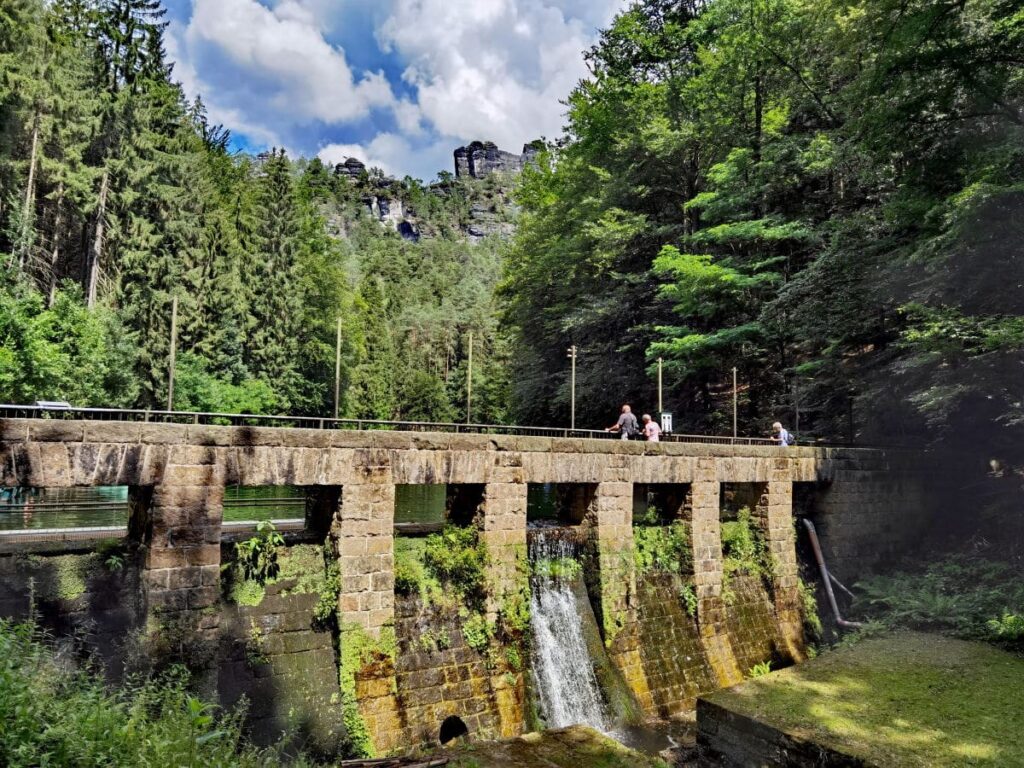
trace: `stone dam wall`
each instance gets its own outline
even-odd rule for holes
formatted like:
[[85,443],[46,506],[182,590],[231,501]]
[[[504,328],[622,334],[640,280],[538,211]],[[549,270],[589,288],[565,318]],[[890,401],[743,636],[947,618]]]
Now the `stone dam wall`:
[[[253,733],[266,742],[286,731],[304,745],[326,753],[347,747],[382,754],[435,742],[446,719],[457,716],[476,739],[516,735],[538,724],[529,693],[528,647],[497,632],[512,600],[529,588],[526,552],[528,491],[532,484],[552,484],[569,490],[564,523],[576,526],[587,547],[583,573],[609,658],[644,716],[669,717],[692,713],[698,695],[739,680],[760,661],[797,662],[804,654],[794,510],[817,520],[827,555],[844,576],[865,571],[876,558],[914,541],[923,524],[928,477],[919,456],[872,450],[764,447],[424,433],[358,432],[44,420],[0,420],[0,484],[45,487],[128,485],[131,508],[128,537],[116,541],[31,544],[0,536],[0,616],[20,618],[33,614],[59,638],[69,638],[104,661],[111,676],[183,660],[194,670],[199,687],[228,706],[246,696]],[[487,552],[484,641],[475,640],[467,613],[395,591],[395,487],[400,484],[446,484],[472,507],[467,518]],[[302,487],[307,493],[306,529],[288,533],[279,551],[280,574],[257,590],[237,577],[234,542],[221,526],[224,485]],[[634,557],[634,500],[640,487],[673,499],[668,514],[685,522],[693,572],[680,574],[638,569]],[[722,508],[730,489],[741,489],[773,567],[763,575],[729,575],[722,558]]]

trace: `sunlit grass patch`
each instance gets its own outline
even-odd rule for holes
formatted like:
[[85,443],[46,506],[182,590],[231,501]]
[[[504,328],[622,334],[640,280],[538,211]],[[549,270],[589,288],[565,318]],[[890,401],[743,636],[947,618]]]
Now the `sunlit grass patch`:
[[796,736],[879,765],[924,766],[1024,766],[1024,753],[1019,748],[1019,734],[1024,732],[1024,710],[1020,706],[1024,680],[1024,659],[980,643],[967,642],[936,635],[905,632],[874,638],[821,656],[808,662],[711,695],[710,701]]

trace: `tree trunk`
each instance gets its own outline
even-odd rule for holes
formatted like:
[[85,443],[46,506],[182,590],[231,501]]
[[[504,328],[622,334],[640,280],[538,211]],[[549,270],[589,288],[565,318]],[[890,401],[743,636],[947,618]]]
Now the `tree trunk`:
[[106,208],[109,188],[109,171],[105,169],[102,177],[97,212],[94,238],[89,261],[87,280],[87,305],[90,309],[94,307],[96,302],[100,265],[104,244]]
[[51,252],[48,296],[47,303],[48,308],[53,308],[58,280],[58,267],[60,256],[61,230],[63,206],[64,186],[62,181],[59,185],[55,203],[56,207],[53,230],[53,247]]
[[34,116],[28,175],[19,236],[18,251],[18,263],[20,269],[24,269],[28,250],[27,244],[34,204],[35,196],[35,181],[38,147],[39,123],[38,113]]

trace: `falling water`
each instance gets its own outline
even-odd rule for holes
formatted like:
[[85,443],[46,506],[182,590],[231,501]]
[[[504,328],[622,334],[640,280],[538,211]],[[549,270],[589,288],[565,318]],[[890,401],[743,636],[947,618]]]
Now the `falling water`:
[[543,569],[536,569],[538,563],[578,562],[578,546],[565,529],[533,530],[530,537],[530,561],[535,564],[535,571],[541,570],[533,577],[531,606],[533,672],[543,715],[549,727],[564,727],[572,724],[585,724],[602,731],[609,731],[603,700],[589,653],[582,623],[580,599],[586,599],[581,589],[573,589],[580,584],[579,574],[567,573],[557,567],[546,572]]

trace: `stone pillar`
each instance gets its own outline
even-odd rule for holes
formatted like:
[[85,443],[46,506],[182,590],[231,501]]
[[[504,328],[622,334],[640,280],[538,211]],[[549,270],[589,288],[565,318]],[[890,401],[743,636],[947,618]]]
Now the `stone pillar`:
[[723,594],[723,563],[720,514],[720,487],[714,458],[699,458],[686,506],[690,513],[690,532],[694,569],[694,586],[698,602],[698,627],[708,658],[722,685],[731,685],[744,679],[738,667],[727,632]]
[[620,630],[635,621],[636,576],[633,555],[633,541],[632,520],[633,488],[625,455],[613,455],[609,466],[604,470],[603,481],[597,484],[591,511],[589,515],[590,523],[596,527],[597,562],[600,579],[600,594],[601,620],[606,645],[610,646]]
[[203,639],[217,630],[217,615],[199,613],[218,603],[220,586],[220,546],[223,509],[223,468],[217,463],[215,449],[206,446],[173,446],[161,484],[154,487],[148,512],[142,524],[145,553],[142,583],[150,632],[161,633],[173,624],[181,627],[182,631],[198,632]]
[[484,512],[480,537],[486,545],[489,558],[486,574],[488,583],[487,595],[488,601],[487,609],[489,622],[497,620],[503,601],[509,596],[518,593],[529,595],[526,528],[527,506],[527,484],[522,482],[493,482],[486,485],[484,495]]
[[[346,726],[355,728],[356,738],[366,738],[372,752],[387,753],[401,746],[401,728],[396,690],[393,630],[395,614],[394,585],[394,522],[395,490],[389,452],[382,450],[356,451],[351,481],[344,485],[331,534],[337,553],[340,576],[338,607],[341,697]],[[393,632],[390,639],[383,636],[387,627]]]
[[789,472],[785,460],[781,460],[782,466],[772,470],[772,480],[764,485],[755,513],[763,535],[770,561],[772,592],[781,633],[789,654],[796,660],[804,659],[804,648],[799,583],[799,576],[792,508],[793,490]]
[[[480,536],[487,547],[489,559],[486,571],[487,581],[487,621],[498,621],[502,607],[525,614],[529,607],[530,594],[526,531],[527,513],[527,488],[521,467],[496,467],[484,492],[484,511]],[[524,714],[525,682],[521,671],[514,671],[501,660],[492,672],[491,685],[497,707],[499,733],[502,738],[517,736],[523,731]]]
[[367,482],[345,485],[342,491],[335,533],[341,580],[339,599],[339,625],[343,629],[358,627],[374,638],[379,638],[381,629],[394,623],[394,561],[393,538],[395,487],[391,479],[390,467],[377,467],[377,471],[364,478]]

